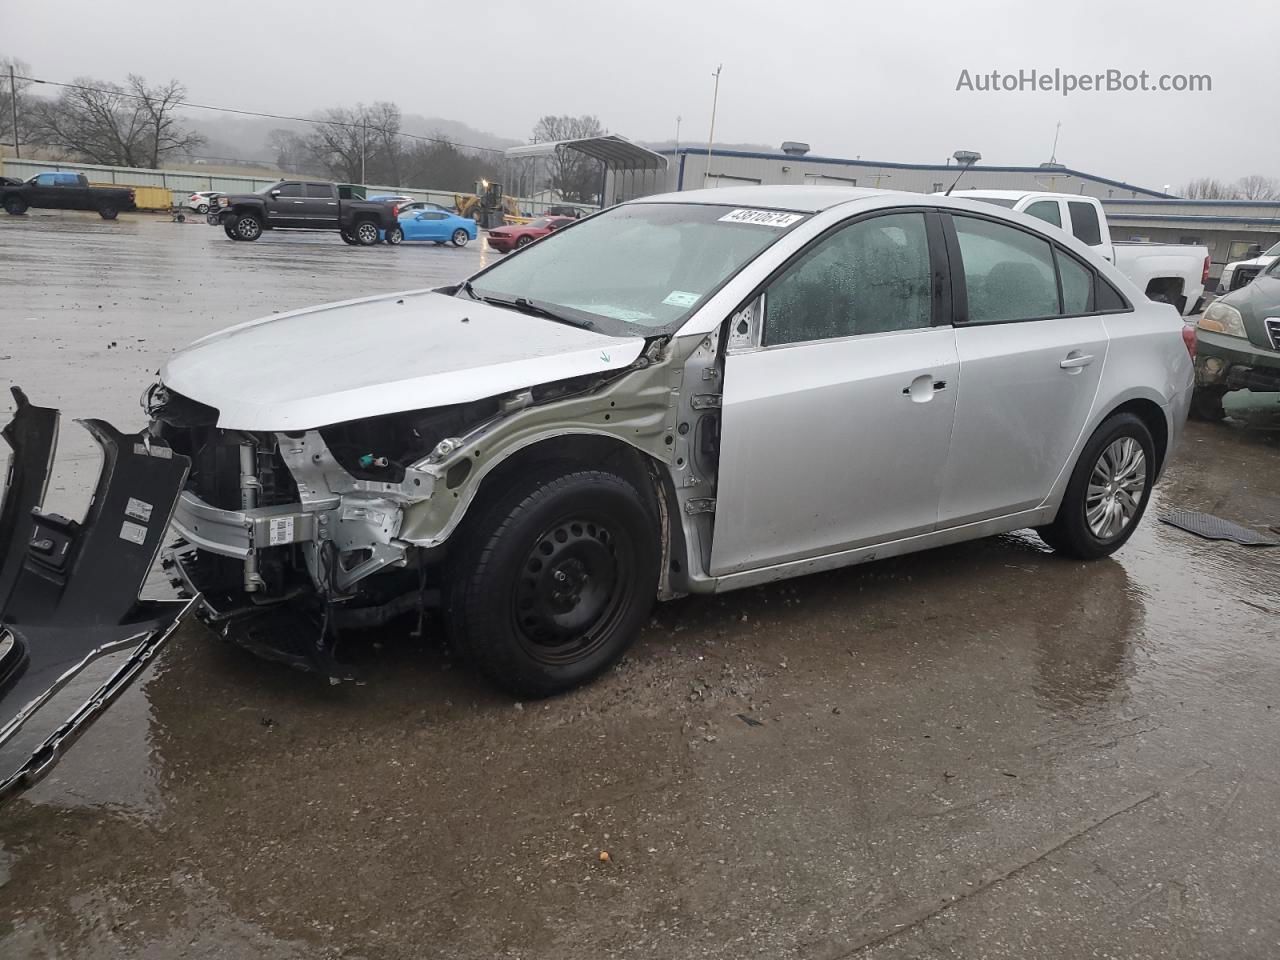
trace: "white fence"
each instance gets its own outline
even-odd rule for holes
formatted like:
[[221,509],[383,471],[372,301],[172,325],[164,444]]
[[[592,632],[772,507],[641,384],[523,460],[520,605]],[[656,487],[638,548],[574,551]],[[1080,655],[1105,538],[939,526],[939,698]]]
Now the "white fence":
[[[295,174],[262,177],[142,168],[121,167],[79,163],[43,161],[0,157],[0,174],[23,180],[42,172],[63,171],[83,173],[91,182],[140,187],[145,186],[166,188],[172,191],[174,203],[180,203],[195,191],[216,191],[226,193],[250,193],[271,185],[279,180],[301,178]],[[420,187],[365,185],[367,195],[391,194],[406,195],[452,208],[457,191]],[[516,198],[521,213],[535,215],[545,212],[555,201]],[[573,202],[572,206],[588,211],[597,209],[592,205]]]

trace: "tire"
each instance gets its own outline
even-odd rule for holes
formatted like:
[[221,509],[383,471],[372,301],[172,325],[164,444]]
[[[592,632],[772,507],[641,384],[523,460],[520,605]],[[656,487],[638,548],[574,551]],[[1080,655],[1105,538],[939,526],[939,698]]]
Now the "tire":
[[196,211],[198,214],[203,215],[207,214],[209,210],[209,205],[205,203],[202,203],[197,206]]
[[1191,416],[1197,419],[1212,422],[1222,421],[1226,416],[1223,400],[1228,391],[1224,388],[1210,387],[1198,387],[1193,390],[1190,412]]
[[515,245],[516,249],[522,248],[533,242],[533,239],[527,235],[522,235],[517,240]]
[[97,210],[101,218],[105,220],[113,220],[117,218],[118,214],[118,207],[112,203],[108,202],[100,205]]
[[[1100,425],[1084,447],[1073,471],[1054,523],[1037,530],[1043,540],[1057,552],[1076,559],[1087,560],[1108,556],[1120,548],[1132,534],[1144,514],[1153,487],[1155,468],[1155,448],[1150,432],[1140,418],[1129,412],[1113,416]],[[1106,484],[1099,483],[1091,495],[1090,486],[1095,479],[1109,479]]]
[[404,236],[402,228],[397,226],[386,232],[386,242],[390,245],[398,245],[402,243]]
[[365,220],[357,223],[354,227],[352,232],[357,244],[364,246],[372,246],[379,243],[379,229],[376,223],[370,220]]
[[224,232],[229,239],[237,241],[241,239],[240,238],[235,231],[234,224],[230,223],[224,223],[223,226]]
[[350,245],[356,245],[358,241],[356,239],[352,231],[344,228],[340,230],[340,236],[344,242]]
[[450,611],[455,643],[493,684],[520,697],[537,698],[554,695],[586,682],[612,666],[633,643],[649,613],[657,591],[660,558],[655,511],[631,483],[610,472],[563,465],[514,486],[483,511],[476,522],[467,526],[462,553],[450,576]]
[[458,228],[452,233],[451,241],[454,246],[460,248],[466,246],[470,239],[470,237],[466,230],[462,228]]
[[5,198],[4,203],[4,209],[11,215],[21,215],[25,213],[29,207],[28,202],[22,197],[17,195],[13,195]]
[[242,214],[237,217],[233,226],[239,240],[251,242],[260,238],[263,229],[261,221],[255,214]]

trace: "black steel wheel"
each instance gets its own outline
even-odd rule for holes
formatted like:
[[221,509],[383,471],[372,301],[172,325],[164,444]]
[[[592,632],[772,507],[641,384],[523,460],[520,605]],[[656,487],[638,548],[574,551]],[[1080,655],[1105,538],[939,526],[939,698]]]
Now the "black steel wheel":
[[229,239],[238,241],[240,238],[235,229],[234,224],[230,223],[224,223],[223,225],[224,233]]
[[118,214],[118,208],[113,202],[104,202],[98,207],[98,211],[102,219],[109,220],[115,220]]
[[1198,387],[1193,390],[1190,414],[1197,419],[1213,422],[1222,421],[1226,416],[1223,400],[1228,391],[1224,388],[1216,387]]
[[519,696],[542,697],[565,691],[596,676],[618,660],[639,634],[656,595],[660,558],[657,517],[651,502],[626,480],[607,471],[567,469],[538,476],[502,495],[461,531],[463,553],[452,572],[450,618],[458,645],[494,684]]
[[27,210],[29,205],[23,197],[16,195],[12,195],[4,199],[4,207],[7,213],[15,216],[24,214]]

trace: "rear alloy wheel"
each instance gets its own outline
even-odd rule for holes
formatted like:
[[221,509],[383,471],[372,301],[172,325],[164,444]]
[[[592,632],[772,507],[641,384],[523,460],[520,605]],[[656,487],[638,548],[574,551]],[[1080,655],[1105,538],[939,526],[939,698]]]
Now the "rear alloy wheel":
[[98,206],[98,211],[102,219],[109,220],[115,220],[118,214],[118,209],[115,204],[108,202]]
[[12,215],[22,215],[28,210],[28,204],[24,198],[20,196],[14,195],[9,197],[5,198],[4,205],[6,212]]
[[206,203],[201,203],[196,207],[197,213],[202,215],[207,214],[210,206]]
[[527,235],[522,235],[517,240],[515,244],[516,248],[522,248],[533,242],[533,238]]
[[462,228],[457,228],[452,235],[452,242],[455,247],[464,247],[468,242],[470,237],[467,231]]
[[262,235],[262,223],[254,214],[242,214],[236,220],[234,226],[238,239],[245,241],[255,241]]
[[376,245],[379,241],[379,228],[374,222],[366,220],[358,223],[354,229],[354,236],[357,244],[365,246],[371,246]]
[[1154,481],[1155,467],[1154,443],[1146,425],[1135,414],[1123,413],[1110,418],[1100,426],[1085,446],[1073,472],[1054,522],[1036,532],[1058,552],[1079,559],[1095,559],[1112,554],[1131,536],[1146,508]]
[[642,628],[656,595],[660,558],[655,510],[628,480],[604,471],[582,469],[570,473],[548,472],[515,486],[487,508],[466,534],[464,551],[452,575],[450,608],[459,646],[492,683],[520,697],[544,697],[570,689],[602,673],[623,655]]
[[403,229],[397,226],[386,232],[386,242],[390,245],[399,245],[404,240]]

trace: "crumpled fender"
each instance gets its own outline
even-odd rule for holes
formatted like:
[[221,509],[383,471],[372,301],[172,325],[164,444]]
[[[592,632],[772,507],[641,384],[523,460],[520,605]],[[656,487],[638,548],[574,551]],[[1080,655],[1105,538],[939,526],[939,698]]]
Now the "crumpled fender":
[[[0,513],[0,802],[47,774],[66,748],[138,674],[176,628],[192,600],[140,600],[138,595],[165,537],[171,515],[189,469],[189,460],[144,432],[127,436],[101,420],[80,421],[102,449],[103,466],[88,513],[80,522],[40,510],[53,463],[59,419],[58,410],[33,406],[19,388],[12,389],[17,409],[12,421],[0,433],[13,451]],[[99,656],[129,649],[123,664],[33,750],[11,758],[5,746],[55,695]]]

